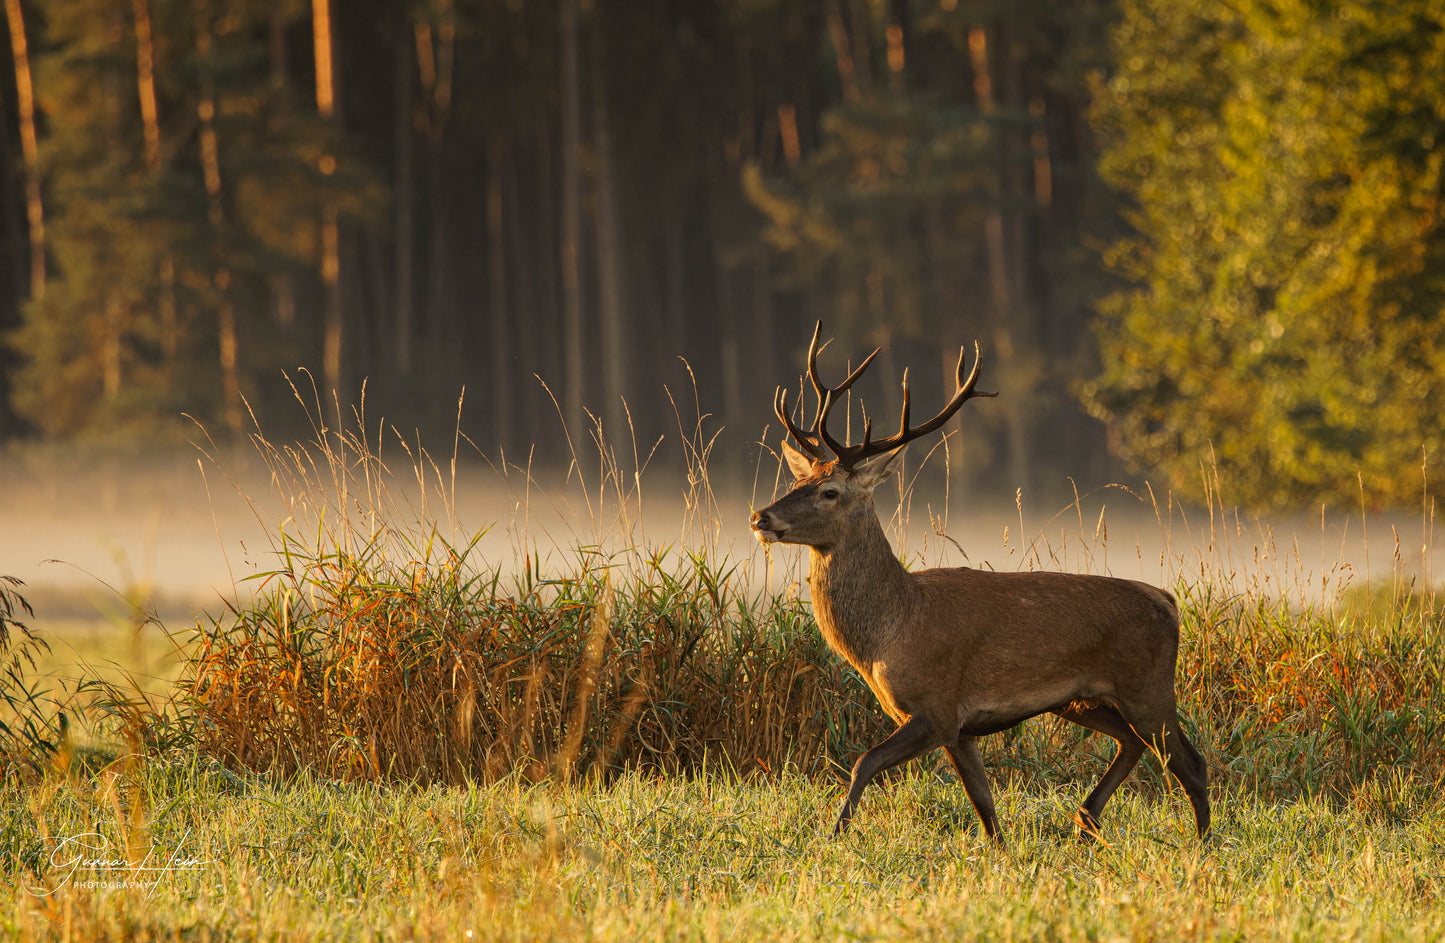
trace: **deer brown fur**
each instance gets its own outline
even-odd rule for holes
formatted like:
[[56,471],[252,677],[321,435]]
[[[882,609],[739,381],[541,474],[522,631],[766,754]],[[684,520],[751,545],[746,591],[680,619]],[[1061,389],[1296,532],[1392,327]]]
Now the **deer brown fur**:
[[[1175,599],[1168,592],[1141,582],[1100,576],[1044,572],[994,572],[962,567],[908,572],[895,556],[873,508],[873,490],[897,471],[908,441],[926,433],[908,427],[906,378],[904,420],[899,434],[872,444],[867,430],[860,446],[833,442],[823,427],[837,396],[858,378],[868,361],[837,388],[828,389],[816,378],[817,333],[808,366],[820,403],[814,429],[806,433],[789,420],[781,391],[776,409],[807,455],[784,442],[784,454],[796,480],[787,495],[753,515],[752,526],[759,540],[810,546],[809,582],[816,621],[825,640],[860,673],[898,729],[857,761],[834,831],[847,828],[863,790],[878,773],[941,746],[946,750],[988,835],[999,840],[999,828],[977,738],[1011,728],[1027,718],[1050,712],[1118,741],[1118,753],[1075,817],[1083,835],[1095,835],[1104,805],[1148,748],[1158,751],[1189,797],[1201,837],[1210,827],[1206,764],[1180,727],[1173,688],[1180,623]],[[958,391],[944,412],[924,426],[931,431],[975,394],[979,362],[966,380],[960,355]],[[839,457],[828,460],[824,444]]]

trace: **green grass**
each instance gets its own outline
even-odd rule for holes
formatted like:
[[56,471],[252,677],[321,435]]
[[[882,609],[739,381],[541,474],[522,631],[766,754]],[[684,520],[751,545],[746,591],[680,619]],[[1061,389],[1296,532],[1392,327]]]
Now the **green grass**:
[[[999,808],[1010,846],[1000,851],[982,839],[958,784],[927,771],[874,787],[850,834],[839,840],[824,837],[840,785],[790,774],[740,782],[716,776],[689,779],[624,776],[607,785],[526,784],[516,777],[487,786],[410,788],[301,780],[277,786],[197,764],[143,764],[118,775],[7,792],[0,832],[14,888],[0,915],[0,935],[21,940],[66,934],[75,939],[407,939],[1051,939],[1327,939],[1422,940],[1445,934],[1445,806],[1435,790],[1406,790],[1394,814],[1366,805],[1339,807],[1320,799],[1265,803],[1245,793],[1219,796],[1215,841],[1204,846],[1192,839],[1181,799],[1159,802],[1127,789],[1110,808],[1106,845],[1079,843],[1067,823],[1078,790],[1001,786]],[[95,889],[85,884],[116,875],[83,869],[49,898],[34,895],[57,881],[41,837],[99,833],[112,849],[194,860],[197,868],[153,874],[152,888]]]

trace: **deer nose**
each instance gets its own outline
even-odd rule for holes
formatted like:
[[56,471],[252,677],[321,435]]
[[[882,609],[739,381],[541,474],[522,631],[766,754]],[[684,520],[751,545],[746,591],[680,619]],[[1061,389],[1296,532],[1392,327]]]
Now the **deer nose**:
[[763,530],[770,529],[769,525],[770,521],[767,511],[759,511],[752,515],[751,522],[752,528],[756,530]]

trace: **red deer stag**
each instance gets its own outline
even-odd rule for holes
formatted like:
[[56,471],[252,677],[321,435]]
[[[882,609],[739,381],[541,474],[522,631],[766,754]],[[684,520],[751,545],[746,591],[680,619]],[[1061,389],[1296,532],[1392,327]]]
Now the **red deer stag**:
[[909,427],[909,389],[904,375],[901,431],[875,441],[865,420],[861,445],[836,441],[826,428],[830,412],[878,354],[876,350],[836,388],[826,388],[817,375],[820,323],[808,354],[808,375],[820,401],[812,428],[804,432],[790,418],[784,389],[776,391],[775,412],[802,452],[783,441],[783,452],[796,480],[787,495],[753,515],[751,524],[760,542],[804,544],[810,548],[809,582],[816,621],[825,640],[860,673],[898,729],[858,759],[833,832],[846,829],[866,786],[881,772],[941,746],[946,750],[989,837],[1001,841],[993,800],[977,740],[1047,711],[1118,741],[1117,754],[1074,818],[1083,836],[1095,836],[1104,805],[1149,747],[1157,751],[1188,794],[1201,838],[1210,826],[1206,763],[1179,726],[1174,686],[1180,616],[1172,594],[1148,584],[1110,577],[1046,572],[996,572],[963,567],[907,572],[894,554],[873,508],[872,491],[897,470],[907,443],[940,428],[970,398],[997,394],[976,392],[980,354],[966,378],[964,350],[960,350],[955,393],[939,415],[916,427]]

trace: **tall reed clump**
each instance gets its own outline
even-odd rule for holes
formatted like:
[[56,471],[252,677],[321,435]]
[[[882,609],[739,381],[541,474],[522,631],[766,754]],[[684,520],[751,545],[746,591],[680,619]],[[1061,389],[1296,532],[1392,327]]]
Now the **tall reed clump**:
[[[381,456],[383,437],[328,429],[318,423],[311,443],[280,448],[257,436],[254,441],[287,508],[284,523],[269,529],[278,568],[254,578],[254,596],[198,624],[188,682],[198,748],[241,768],[287,773],[302,769],[341,779],[459,783],[520,772],[528,777],[593,775],[621,767],[689,774],[708,767],[742,772],[791,766],[812,774],[882,729],[863,683],[827,651],[797,597],[754,593],[733,563],[712,551],[635,545],[553,548],[563,565],[520,534],[514,560],[481,559],[484,531],[462,533],[455,522],[456,458],[444,472],[425,451],[394,438],[408,487]],[[585,498],[594,515],[608,499],[636,510],[638,475],[618,472],[615,457],[603,450],[599,489]],[[689,507],[711,514],[705,467],[706,443],[693,442]],[[522,501],[544,500],[529,472],[511,469],[524,478]]]
[[1269,527],[1244,527],[1237,512],[1227,512],[1217,473],[1206,473],[1210,526],[1192,565],[1179,566],[1183,619],[1179,674],[1181,691],[1214,751],[1211,765],[1219,782],[1269,798],[1288,798],[1304,794],[1390,806],[1412,791],[1437,789],[1445,779],[1445,637],[1434,588],[1429,583],[1434,510],[1424,486],[1418,573],[1406,565],[1400,531],[1393,527],[1392,573],[1382,580],[1369,572],[1368,516],[1363,493],[1356,525],[1364,542],[1361,573],[1339,560],[1310,574],[1300,559],[1297,536],[1281,547]]
[[1440,614],[1419,598],[1404,599],[1384,617],[1339,604],[1298,607],[1257,599],[1220,597],[1197,585],[1186,589],[1180,668],[1181,694],[1214,750],[1211,759],[1217,780],[1273,799],[1308,794],[1347,800],[1413,784],[1438,788],[1445,776],[1445,641]]

